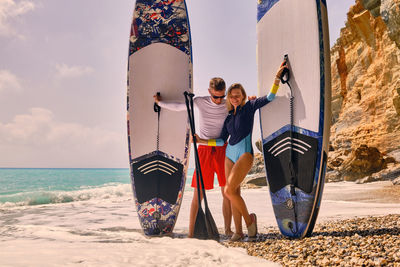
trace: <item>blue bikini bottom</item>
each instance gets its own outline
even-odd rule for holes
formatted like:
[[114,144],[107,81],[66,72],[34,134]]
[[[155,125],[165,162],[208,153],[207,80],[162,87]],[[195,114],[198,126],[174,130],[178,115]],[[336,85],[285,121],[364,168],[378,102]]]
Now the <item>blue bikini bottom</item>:
[[251,132],[248,136],[243,139],[238,143],[234,145],[230,145],[229,143],[226,149],[226,157],[229,158],[234,164],[240,157],[240,156],[247,152],[252,154],[253,156],[253,150],[251,140]]

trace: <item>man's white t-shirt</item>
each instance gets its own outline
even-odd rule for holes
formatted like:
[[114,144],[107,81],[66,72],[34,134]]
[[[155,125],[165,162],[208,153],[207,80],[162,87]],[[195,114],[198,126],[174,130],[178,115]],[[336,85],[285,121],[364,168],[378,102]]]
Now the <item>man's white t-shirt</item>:
[[[194,98],[194,106],[197,108],[199,116],[199,127],[195,127],[199,130],[198,136],[203,139],[215,139],[219,138],[223,127],[224,122],[228,114],[228,112],[225,104],[225,100],[221,101],[221,104],[217,104],[212,101],[211,96],[202,96]],[[159,106],[166,109],[176,111],[186,111],[186,103],[176,103],[159,101]]]

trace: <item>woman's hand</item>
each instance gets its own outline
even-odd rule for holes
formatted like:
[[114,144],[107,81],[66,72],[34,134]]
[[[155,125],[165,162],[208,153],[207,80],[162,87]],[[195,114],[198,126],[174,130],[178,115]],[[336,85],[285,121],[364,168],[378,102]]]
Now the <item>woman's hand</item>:
[[[275,84],[279,85],[280,81],[280,79],[285,68],[288,68],[286,60],[284,60],[278,70],[276,74],[275,83]],[[276,83],[277,82],[279,83]]]
[[267,99],[270,101],[274,100],[275,96],[277,92],[281,81],[281,77],[283,72],[286,68],[288,68],[286,59],[284,60],[280,66],[276,74],[276,76],[274,82],[270,91],[268,95],[267,94]]

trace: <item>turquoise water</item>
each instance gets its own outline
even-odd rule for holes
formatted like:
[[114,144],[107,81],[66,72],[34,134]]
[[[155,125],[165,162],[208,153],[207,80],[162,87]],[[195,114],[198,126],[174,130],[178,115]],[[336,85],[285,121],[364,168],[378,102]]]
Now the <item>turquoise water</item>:
[[[16,205],[20,206],[70,202],[98,198],[102,199],[114,197],[132,196],[132,192],[130,184],[129,169],[122,168],[120,169],[68,169],[28,169],[0,168],[0,207],[6,205]],[[194,169],[189,169],[187,175],[186,186],[186,190],[191,190],[190,184]]]

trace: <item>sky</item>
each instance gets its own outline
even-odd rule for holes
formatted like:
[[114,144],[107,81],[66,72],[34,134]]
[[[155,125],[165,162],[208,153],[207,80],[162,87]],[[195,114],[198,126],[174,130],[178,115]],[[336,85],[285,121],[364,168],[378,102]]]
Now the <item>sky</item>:
[[[128,43],[134,0],[0,0],[0,167],[35,168],[129,168],[126,122],[126,87]],[[236,81],[242,83],[249,95],[257,95],[256,36],[256,1],[232,0],[186,0],[188,8],[192,36],[193,54],[194,88],[197,95],[206,95],[210,77],[220,76],[224,78],[228,86]],[[331,46],[339,36],[340,30],[344,25],[349,7],[354,4],[355,0],[327,0]]]

